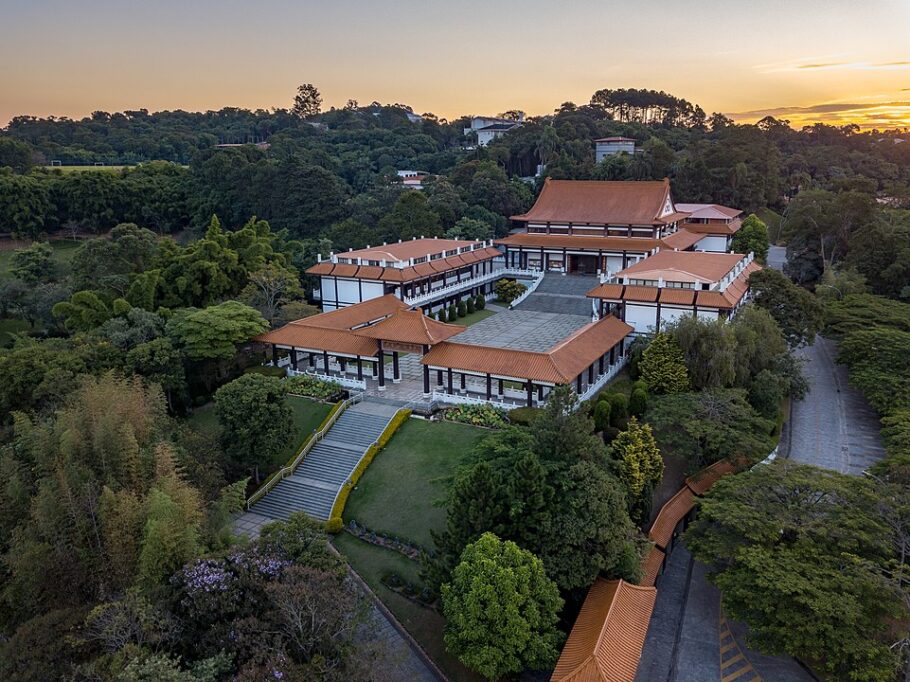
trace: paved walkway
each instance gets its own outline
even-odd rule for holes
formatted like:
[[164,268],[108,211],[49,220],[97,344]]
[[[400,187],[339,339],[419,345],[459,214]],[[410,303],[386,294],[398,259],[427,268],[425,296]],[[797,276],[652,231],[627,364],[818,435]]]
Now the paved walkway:
[[533,351],[545,351],[591,321],[589,316],[529,310],[514,309],[505,311],[480,321],[452,339],[456,342]]
[[849,385],[846,366],[836,364],[837,345],[829,339],[817,337],[814,345],[800,349],[797,354],[807,360],[804,369],[811,389],[804,400],[793,403],[789,432],[788,453],[791,460],[838,471],[842,473],[858,475],[885,455],[881,440],[879,418],[859,391]]

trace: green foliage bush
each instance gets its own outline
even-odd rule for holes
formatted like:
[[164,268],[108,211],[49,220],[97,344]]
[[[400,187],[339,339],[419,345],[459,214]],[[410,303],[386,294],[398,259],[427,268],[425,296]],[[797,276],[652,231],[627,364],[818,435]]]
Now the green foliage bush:
[[457,310],[456,306],[453,304],[449,306],[448,311],[447,320],[449,323],[453,323],[457,322],[458,317]]
[[259,365],[246,368],[244,371],[245,374],[258,374],[271,377],[279,378],[283,378],[286,376],[286,372],[285,368],[271,366]]
[[466,309],[468,314],[474,313],[476,309],[475,302],[474,298],[470,297],[466,301]]
[[447,322],[447,312],[445,308],[441,307],[435,314],[436,319],[441,322]]
[[348,481],[343,485],[333,505],[330,518],[342,518],[344,509],[351,489],[356,485],[363,473],[377,455],[385,446],[400,426],[410,418],[412,410],[404,409],[398,411],[386,427],[375,444],[371,445],[351,474]]
[[465,302],[462,300],[457,303],[456,309],[456,313],[458,318],[462,318],[466,316],[467,312],[467,308]]
[[445,410],[444,415],[447,420],[477,426],[492,428],[504,428],[508,423],[504,411],[489,404],[472,404],[470,405],[459,405]]
[[507,414],[510,423],[525,426],[529,426],[542,412],[541,408],[525,407],[511,409]]
[[484,294],[478,294],[475,300],[475,305],[477,310],[481,310],[485,309],[486,304],[486,300]]
[[332,516],[326,521],[325,526],[325,531],[330,534],[337,534],[342,531],[344,526],[342,518],[337,516]]
[[306,374],[302,374],[285,379],[284,384],[288,393],[303,396],[324,400],[339,396],[343,390],[340,383],[323,380]]
[[512,279],[501,279],[494,286],[494,290],[499,300],[505,304],[509,304],[525,292],[528,287]]
[[594,421],[596,431],[603,432],[610,427],[610,419],[612,406],[608,399],[602,399],[597,401],[594,411]]
[[640,417],[646,412],[648,400],[648,395],[646,391],[640,388],[635,388],[632,392],[629,401],[629,414],[636,417]]
[[629,401],[625,394],[619,393],[611,393],[606,396],[606,400],[610,403],[611,409],[610,424],[615,427],[619,426],[622,421],[628,417],[629,413],[628,409],[629,405]]

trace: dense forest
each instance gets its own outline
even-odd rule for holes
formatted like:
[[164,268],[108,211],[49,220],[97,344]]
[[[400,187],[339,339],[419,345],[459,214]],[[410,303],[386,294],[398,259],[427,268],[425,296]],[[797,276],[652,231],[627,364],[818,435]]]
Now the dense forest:
[[[760,634],[764,650],[800,656],[834,679],[892,680],[906,659],[908,509],[910,304],[910,230],[910,133],[817,125],[800,130],[772,118],[744,126],[664,92],[600,89],[587,104],[564,103],[551,115],[530,118],[484,148],[464,132],[468,118],[448,121],[398,105],[357,104],[320,112],[316,89],[303,87],[292,109],[97,113],[82,120],[18,117],[0,132],[0,261],[0,675],[10,680],[388,680],[388,652],[372,645],[367,601],[330,545],[323,527],[300,517],[272,526],[253,542],[235,537],[230,522],[249,495],[319,423],[329,406],[300,398],[338,399],[331,385],[279,378],[252,339],[265,330],[315,313],[304,271],[321,253],[423,235],[489,238],[508,233],[509,217],[530,207],[545,178],[671,179],[676,201],[723,203],[759,215],[788,254],[787,276],[768,269],[752,277],[754,300],[731,324],[686,320],[633,345],[629,374],[579,411],[570,390],[557,392],[548,410],[495,426],[449,483],[445,528],[424,567],[427,588],[443,597],[448,647],[466,665],[490,679],[552,664],[586,588],[597,575],[636,580],[654,491],[663,478],[662,456],[671,453],[693,471],[725,457],[764,458],[780,437],[782,403],[806,396],[807,385],[795,351],[823,333],[838,340],[852,379],[882,416],[887,457],[866,481],[779,466],[711,493],[690,539],[698,557],[714,565],[731,613]],[[477,656],[485,625],[458,617],[471,609],[474,572],[494,564],[503,580],[516,566],[530,576],[541,622],[509,625],[521,653],[507,663]],[[777,534],[783,519],[773,502],[756,509],[749,501],[781,494],[803,506],[827,502],[808,524]],[[613,135],[633,136],[641,151],[594,163],[593,139]],[[774,608],[798,579],[815,587],[787,610]],[[405,168],[429,173],[422,192],[404,188],[396,174]],[[806,616],[845,603],[850,611],[830,620]],[[776,580],[780,565],[796,566],[794,583]],[[207,413],[217,428],[200,427]]]

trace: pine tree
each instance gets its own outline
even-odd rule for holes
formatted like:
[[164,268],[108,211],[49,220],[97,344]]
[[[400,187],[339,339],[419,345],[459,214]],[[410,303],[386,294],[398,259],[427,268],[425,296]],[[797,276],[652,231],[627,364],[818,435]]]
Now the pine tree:
[[684,362],[683,353],[673,337],[665,333],[658,333],[643,352],[640,368],[642,378],[647,384],[650,391],[659,394],[667,394],[684,392],[689,389],[689,380],[687,367]]
[[629,421],[627,430],[618,434],[611,444],[611,454],[617,466],[619,478],[625,489],[632,519],[636,522],[642,522],[650,505],[650,494],[654,487],[659,484],[662,477],[664,465],[650,426],[646,424],[640,424],[633,416]]

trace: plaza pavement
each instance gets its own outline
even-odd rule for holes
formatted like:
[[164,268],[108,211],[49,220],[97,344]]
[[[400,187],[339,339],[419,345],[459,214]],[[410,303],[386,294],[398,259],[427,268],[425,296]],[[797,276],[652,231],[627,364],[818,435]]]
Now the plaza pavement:
[[487,318],[471,326],[464,332],[452,338],[453,342],[482,345],[530,351],[545,351],[591,321],[590,316],[514,309],[502,312]]

